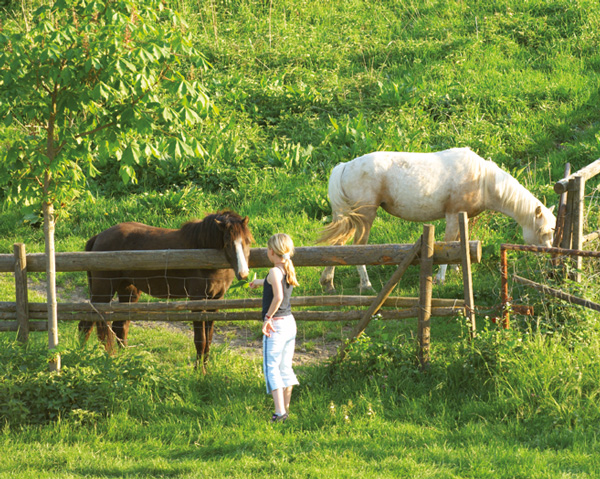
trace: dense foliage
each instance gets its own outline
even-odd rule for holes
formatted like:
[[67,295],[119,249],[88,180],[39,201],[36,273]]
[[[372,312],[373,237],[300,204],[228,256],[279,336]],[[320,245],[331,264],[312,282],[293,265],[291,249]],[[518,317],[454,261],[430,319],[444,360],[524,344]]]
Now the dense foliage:
[[42,199],[60,206],[85,193],[101,168],[110,163],[124,182],[136,181],[135,165],[148,165],[152,160],[184,165],[203,152],[199,141],[187,141],[185,129],[195,127],[209,101],[194,77],[194,69],[205,67],[205,60],[193,47],[178,15],[159,2],[138,3],[126,1],[89,2],[62,0],[49,5],[42,5],[20,21],[8,21],[0,34],[0,73],[0,115],[3,119],[4,147],[1,152],[0,174],[3,199],[21,205],[40,204]]

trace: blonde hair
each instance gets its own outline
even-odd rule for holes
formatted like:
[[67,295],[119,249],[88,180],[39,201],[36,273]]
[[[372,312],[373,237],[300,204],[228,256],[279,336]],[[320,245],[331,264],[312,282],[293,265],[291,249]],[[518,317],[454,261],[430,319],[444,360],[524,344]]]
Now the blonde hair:
[[268,241],[268,248],[272,250],[274,254],[282,258],[284,270],[286,274],[288,285],[299,286],[296,276],[295,268],[291,259],[294,253],[294,246],[293,241],[290,236],[284,233],[279,233],[270,237]]

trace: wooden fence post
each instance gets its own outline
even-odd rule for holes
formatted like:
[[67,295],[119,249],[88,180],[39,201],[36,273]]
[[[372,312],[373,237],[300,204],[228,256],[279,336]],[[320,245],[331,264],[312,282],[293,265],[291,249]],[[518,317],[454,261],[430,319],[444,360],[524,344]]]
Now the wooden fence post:
[[432,273],[433,269],[434,226],[429,224],[425,224],[423,229],[423,233],[421,249],[420,278],[420,289],[418,319],[418,356],[421,370],[425,370],[429,369],[430,363],[430,326],[433,279]]
[[[567,202],[568,192],[566,191],[560,194],[559,204],[556,218],[557,218],[553,243],[553,247],[561,247],[562,238],[564,234],[566,212],[567,208]],[[571,167],[570,163],[566,163],[564,173],[564,178],[570,177]]]
[[27,273],[27,267],[25,245],[21,243],[14,244],[15,268],[16,305],[16,317],[18,325],[18,329],[17,340],[23,343],[27,343],[29,336],[29,321],[28,298]]
[[[570,192],[573,196],[572,244],[572,249],[582,250],[583,246],[583,234],[584,212],[585,184],[585,178],[582,176],[576,176],[573,178],[574,184],[574,191]],[[576,270],[572,275],[572,279],[576,282],[581,282],[581,271],[583,264],[583,258],[577,255],[575,263]]]
[[465,310],[466,316],[470,321],[470,335],[471,339],[474,339],[476,335],[476,328],[475,309],[472,277],[470,253],[469,246],[468,217],[466,212],[459,212],[459,223],[462,258],[462,266],[464,290]]
[[571,249],[572,230],[573,208],[573,197],[574,199],[573,184],[574,184],[573,179],[570,179],[568,183],[567,193],[566,210],[561,243],[561,248],[566,249]]

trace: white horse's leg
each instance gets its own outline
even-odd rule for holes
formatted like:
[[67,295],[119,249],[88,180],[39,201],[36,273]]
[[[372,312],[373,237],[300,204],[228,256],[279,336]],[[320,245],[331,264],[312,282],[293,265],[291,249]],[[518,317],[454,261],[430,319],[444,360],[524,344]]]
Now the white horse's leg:
[[367,272],[365,265],[357,265],[357,269],[360,279],[359,287],[360,293],[374,291]]
[[[362,207],[360,211],[363,220],[356,230],[354,240],[354,244],[363,245],[367,245],[370,234],[371,227],[376,216],[377,207],[373,208]],[[370,281],[365,265],[358,265],[357,270],[360,278],[359,289],[360,293],[367,292],[373,292],[374,290]]]
[[[446,225],[444,242],[456,241],[459,235],[459,231],[458,214],[447,214],[446,217]],[[440,283],[440,284],[445,282],[445,277],[448,265],[446,264],[441,264],[438,271],[437,275],[434,279],[434,283]],[[456,270],[458,269],[458,265],[451,265]]]
[[323,271],[320,278],[320,283],[325,289],[329,293],[334,293],[335,289],[333,284],[335,268],[334,266],[327,266]]
[[448,264],[441,264],[439,267],[438,271],[434,279],[434,283],[438,283],[441,284],[445,282],[445,277],[447,269]]

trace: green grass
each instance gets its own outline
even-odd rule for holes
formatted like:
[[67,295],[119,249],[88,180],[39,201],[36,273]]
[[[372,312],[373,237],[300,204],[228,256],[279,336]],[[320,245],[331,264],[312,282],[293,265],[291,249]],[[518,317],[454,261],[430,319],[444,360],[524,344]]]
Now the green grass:
[[[224,346],[216,347],[207,377],[192,370],[192,344],[183,335],[139,327],[132,330],[132,347],[110,359],[93,342],[81,351],[73,340],[75,329],[61,324],[65,367],[60,375],[49,375],[44,369],[44,342],[37,335],[26,351],[2,337],[3,392],[12,391],[12,419],[3,426],[1,441],[4,459],[0,468],[0,477],[208,477],[247,477],[251,475],[285,477],[396,477],[406,475],[422,477],[595,477],[600,471],[596,425],[600,417],[597,359],[599,350],[597,342],[581,347],[575,356],[561,341],[517,338],[517,333],[485,332],[475,349],[465,338],[447,338],[456,325],[441,326],[447,339],[434,338],[435,360],[428,374],[419,373],[414,360],[414,342],[409,340],[407,329],[392,340],[370,339],[359,342],[341,367],[318,364],[296,368],[302,384],[295,390],[292,418],[279,428],[266,424],[272,405],[264,390],[259,359],[249,359]],[[19,416],[17,398],[30,410]],[[28,373],[17,371],[26,364]]]
[[[61,323],[59,333],[64,370],[58,376],[46,373],[47,334],[33,332],[27,348],[15,344],[16,333],[0,333],[0,478],[293,477],[554,478],[599,478],[600,338],[597,315],[511,284],[514,302],[535,305],[535,318],[512,317],[512,330],[500,331],[491,320],[500,299],[499,244],[522,242],[521,232],[510,218],[487,211],[470,224],[471,237],[483,241],[484,259],[473,267],[475,302],[487,309],[478,316],[479,338],[470,343],[463,318],[434,319],[432,327],[432,366],[425,375],[416,368],[416,321],[373,322],[342,364],[333,367],[326,360],[296,367],[302,384],[295,390],[291,420],[276,429],[267,424],[273,402],[264,392],[260,360],[225,344],[215,346],[207,377],[193,370],[195,352],[190,337],[165,330],[132,326],[129,348],[107,358],[94,338],[81,350],[76,340],[76,324]],[[278,231],[290,232],[297,246],[311,246],[331,213],[327,198],[327,177],[335,164],[375,150],[426,151],[465,146],[497,162],[549,206],[559,201],[551,188],[569,161],[574,171],[599,158],[600,5],[593,1],[542,0],[365,2],[222,0],[195,3],[182,0],[174,2],[185,16],[197,44],[214,67],[206,72],[191,72],[205,86],[216,108],[193,134],[202,140],[208,154],[187,170],[166,162],[139,164],[137,185],[123,185],[113,161],[100,165],[101,176],[89,179],[90,195],[69,206],[57,222],[57,251],[81,251],[89,237],[121,221],[137,221],[172,228],[217,209],[231,208],[249,217],[257,247],[264,247],[269,236]],[[24,209],[3,203],[0,207],[0,253],[12,254],[14,242],[25,242],[28,252],[44,252],[43,229],[24,220]],[[380,213],[373,227],[370,243],[413,243],[423,228]],[[308,351],[343,338],[352,325],[300,323],[298,337]],[[510,271],[548,282],[546,260],[510,252]],[[85,274],[58,274],[59,300],[85,294]],[[586,282],[566,288],[598,302],[597,263],[585,261]],[[587,231],[599,228],[598,177],[587,186]],[[320,295],[319,268],[301,268],[299,295]],[[336,285],[343,294],[356,294],[359,279],[354,268],[337,268]],[[462,297],[461,275],[450,271],[445,285],[435,285],[434,297]],[[418,271],[410,269],[394,294],[415,297],[418,293]],[[375,288],[380,290],[394,268],[373,267],[368,270]],[[0,275],[0,300],[14,301],[14,285],[9,274]],[[21,18],[21,4],[7,2],[0,18]],[[237,333],[257,340],[259,324],[251,323]],[[31,273],[32,283],[43,286],[44,275]],[[444,221],[434,223],[441,241]],[[260,294],[238,289],[232,296]]]

